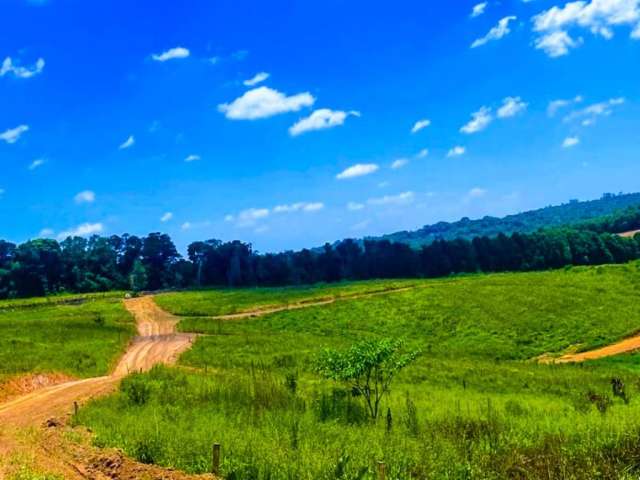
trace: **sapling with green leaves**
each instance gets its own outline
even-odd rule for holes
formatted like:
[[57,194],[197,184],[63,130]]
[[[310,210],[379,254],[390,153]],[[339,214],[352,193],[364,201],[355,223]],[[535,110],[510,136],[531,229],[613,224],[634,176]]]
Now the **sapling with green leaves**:
[[371,418],[375,419],[379,416],[381,400],[389,393],[392,381],[401,370],[414,361],[420,352],[418,350],[404,351],[404,342],[400,340],[383,339],[365,341],[355,344],[345,351],[339,351],[331,349],[324,350],[318,360],[316,368],[317,372],[327,378],[339,382],[343,382],[349,385],[354,393],[363,398]]

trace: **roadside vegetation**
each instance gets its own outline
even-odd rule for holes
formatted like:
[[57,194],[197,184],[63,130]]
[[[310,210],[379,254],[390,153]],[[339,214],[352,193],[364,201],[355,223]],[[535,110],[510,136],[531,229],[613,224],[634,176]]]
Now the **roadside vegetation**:
[[[197,473],[211,470],[211,443],[220,442],[223,449],[222,475],[229,479],[376,479],[376,462],[385,461],[388,478],[576,478],[637,478],[640,453],[640,355],[629,355],[577,365],[544,365],[531,360],[540,355],[595,347],[634,333],[640,324],[640,267],[635,263],[619,266],[579,267],[547,272],[471,276],[419,282],[421,288],[271,314],[265,317],[226,322],[203,317],[183,317],[179,328],[204,334],[174,368],[162,367],[126,378],[117,394],[96,401],[80,411],[75,421],[91,427],[100,446],[119,446],[136,459]],[[374,358],[399,360],[385,365],[396,365],[387,393],[381,396],[378,412],[372,416],[361,381],[370,364],[352,360],[362,353],[375,352]],[[193,310],[206,316],[227,311],[203,303]],[[168,302],[177,311],[184,307],[175,297]],[[260,306],[266,298],[252,292]],[[241,308],[252,308],[245,296]]]
[[75,295],[64,295],[53,297],[22,300],[0,301],[0,384],[10,376],[28,373],[59,373],[79,377],[93,377],[107,374],[135,332],[134,321],[122,304],[123,292],[114,292],[107,294]]

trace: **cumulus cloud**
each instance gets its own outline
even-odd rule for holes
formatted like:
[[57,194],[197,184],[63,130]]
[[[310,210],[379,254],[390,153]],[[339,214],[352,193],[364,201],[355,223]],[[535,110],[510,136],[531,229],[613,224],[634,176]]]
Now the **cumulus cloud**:
[[467,194],[468,198],[473,199],[475,199],[483,197],[487,194],[487,190],[479,187],[473,187]]
[[583,97],[578,95],[572,99],[562,99],[554,100],[550,102],[547,109],[547,113],[549,117],[554,117],[558,111],[564,108],[573,104],[581,103],[583,101]]
[[400,158],[395,160],[394,160],[391,165],[392,170],[393,169],[399,169],[405,166],[409,163],[409,160],[405,158]]
[[42,238],[45,238],[52,237],[54,234],[55,233],[53,229],[49,228],[44,228],[39,232],[38,236]]
[[57,237],[60,241],[68,237],[72,237],[77,236],[81,237],[96,234],[103,232],[104,228],[103,223],[84,223],[76,227],[60,232]]
[[236,226],[243,228],[249,227],[253,227],[258,221],[267,218],[270,214],[270,210],[266,208],[250,208],[240,212],[236,215],[229,214],[225,216],[225,222],[235,222]]
[[39,74],[43,71],[45,64],[44,58],[39,58],[36,62],[31,68],[15,65],[10,57],[6,57],[1,66],[0,67],[0,77],[10,73],[19,78],[30,78]]
[[159,54],[153,54],[152,57],[155,61],[164,62],[174,59],[179,59],[186,58],[190,56],[190,52],[188,49],[181,47],[176,47],[168,50]]
[[165,212],[160,219],[161,223],[165,223],[169,221],[173,218],[173,213],[171,212]]
[[133,135],[130,135],[119,147],[119,149],[122,150],[127,149],[131,147],[135,144],[135,139]]
[[483,37],[476,40],[472,43],[471,48],[476,48],[484,45],[491,41],[498,40],[509,34],[511,31],[509,25],[511,21],[514,21],[518,18],[514,16],[508,16],[499,20],[498,24],[494,27]]
[[466,152],[466,148],[462,146],[455,146],[449,150],[447,154],[448,159],[449,158],[456,157],[464,155]]
[[358,117],[360,116],[360,112],[356,111],[351,111],[347,112],[343,111],[336,111],[329,109],[318,109],[311,113],[308,117],[301,119],[288,129],[291,136],[296,136],[309,131],[325,129],[343,125],[347,117],[350,115]]
[[21,125],[13,129],[9,129],[0,134],[0,140],[2,140],[9,144],[13,144],[17,142],[22,135],[29,130],[29,126],[25,125]]
[[470,16],[473,18],[477,17],[485,13],[488,2],[477,3],[473,8]]
[[74,199],[75,203],[79,204],[86,203],[92,203],[95,201],[96,197],[95,193],[93,191],[89,190],[84,190],[75,195]]
[[396,195],[388,195],[381,197],[373,198],[369,199],[367,203],[371,205],[378,206],[383,206],[392,205],[396,206],[405,205],[409,204],[413,202],[415,198],[415,194],[411,191],[407,191]]
[[361,203],[353,202],[349,202],[347,205],[347,209],[350,211],[357,211],[361,210],[365,208],[365,205]]
[[273,208],[273,213],[289,213],[301,211],[304,212],[316,212],[321,210],[325,207],[324,203],[320,202],[298,202],[293,204],[289,204],[279,205]]
[[200,155],[190,154],[192,155],[187,156],[184,161],[188,163],[196,161],[198,161],[201,159]]
[[481,107],[480,110],[472,114],[472,120],[470,121],[459,130],[463,133],[470,134],[476,133],[483,130],[491,123],[493,119],[491,109],[487,107]]
[[378,164],[373,164],[356,164],[347,168],[337,175],[336,177],[338,180],[342,180],[367,175],[376,172],[379,168]]
[[430,126],[432,122],[428,119],[423,119],[418,121],[414,124],[414,125],[411,130],[411,133],[416,133],[421,130]]
[[218,110],[223,113],[228,119],[237,120],[251,120],[265,118],[284,113],[298,111],[305,107],[309,107],[314,104],[315,98],[308,92],[304,92],[296,95],[288,96],[278,91],[267,87],[263,86],[248,91],[230,103],[226,103],[218,105]]
[[624,104],[626,100],[621,97],[616,97],[603,102],[592,104],[582,109],[577,110],[570,113],[564,117],[564,121],[568,123],[571,122],[580,121],[584,127],[595,123],[597,118],[609,116],[613,113],[614,107],[619,106]]
[[31,162],[28,167],[29,170],[32,171],[38,168],[44,164],[45,162],[45,160],[41,158],[37,159],[36,159]]
[[416,158],[422,159],[420,158],[426,158],[429,154],[429,150],[425,148],[426,149],[422,149],[416,154]]
[[270,77],[270,74],[266,72],[259,72],[253,77],[244,81],[243,84],[246,86],[250,86],[248,87],[254,86],[266,80]]
[[526,110],[528,106],[520,97],[506,97],[503,101],[503,105],[498,109],[497,114],[498,117],[503,119],[513,117]]
[[568,137],[566,138],[565,138],[562,144],[563,149],[564,148],[570,148],[575,146],[579,144],[581,140],[577,137]]
[[568,32],[572,29],[578,30],[584,29],[595,35],[608,39],[614,36],[614,28],[621,26],[629,26],[631,30],[630,36],[635,39],[640,38],[640,0],[581,0],[567,3],[563,7],[555,6],[533,17],[533,29],[538,35],[535,44],[537,49],[542,49],[551,57],[558,57],[568,54],[571,48],[576,48],[582,44],[582,38],[574,39]]

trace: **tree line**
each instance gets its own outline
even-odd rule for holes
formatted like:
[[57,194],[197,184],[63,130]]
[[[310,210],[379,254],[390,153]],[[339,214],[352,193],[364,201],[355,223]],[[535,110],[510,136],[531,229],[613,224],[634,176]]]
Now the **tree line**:
[[94,236],[90,238],[70,237],[61,242],[51,239],[35,239],[18,245],[0,240],[0,298],[39,296],[64,292],[92,292],[118,289],[138,291],[205,286],[231,287],[280,286],[381,278],[408,278],[439,277],[461,273],[541,270],[572,265],[594,265],[610,263],[621,263],[640,258],[640,234],[633,238],[621,238],[616,232],[640,229],[640,206],[618,214],[566,228],[543,230],[533,233],[475,237],[471,239],[438,240],[419,249],[386,240],[345,240],[319,249],[260,254],[250,244],[239,241],[223,242],[218,240],[198,241],[189,245],[186,259],[180,255],[170,237],[161,233],[152,233],[142,238],[132,235]]

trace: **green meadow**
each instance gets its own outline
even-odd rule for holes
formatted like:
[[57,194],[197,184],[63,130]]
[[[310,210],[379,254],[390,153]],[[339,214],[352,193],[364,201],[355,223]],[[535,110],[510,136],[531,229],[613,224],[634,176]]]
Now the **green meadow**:
[[[223,448],[222,475],[230,479],[377,479],[377,462],[385,462],[388,478],[491,478],[576,478],[636,478],[640,472],[640,356],[628,355],[577,365],[542,365],[533,360],[538,356],[592,348],[634,333],[640,325],[639,298],[640,269],[634,264],[531,273],[483,275],[413,282],[414,289],[361,298],[344,298],[332,304],[282,312],[239,321],[219,321],[206,317],[234,310],[234,306],[215,306],[215,298],[228,292],[203,291],[172,294],[159,299],[163,306],[177,314],[186,311],[180,295],[202,295],[197,316],[184,316],[179,328],[203,334],[175,368],[160,367],[125,379],[118,394],[95,401],[81,411],[75,421],[93,428],[97,445],[118,447],[139,460],[198,473],[211,470],[211,443],[220,442]],[[319,377],[313,365],[324,348],[346,348],[362,339],[403,338],[407,349],[419,348],[422,354],[398,376],[383,403],[382,415],[375,421],[369,418],[360,399],[345,385]],[[252,290],[236,292],[242,302],[237,309],[250,309],[252,295],[258,305],[271,304],[267,292]],[[612,378],[623,382],[623,395],[613,393]],[[273,302],[283,302],[287,291],[270,290],[276,294]],[[290,302],[305,301],[304,293]],[[360,288],[355,283],[343,288]]]
[[91,377],[107,374],[122,352],[135,332],[135,325],[132,317],[124,308],[122,300],[124,294],[120,291],[104,294],[68,295],[31,299],[9,300],[0,302],[0,381],[9,376],[32,372],[41,373],[58,372],[77,377]]

